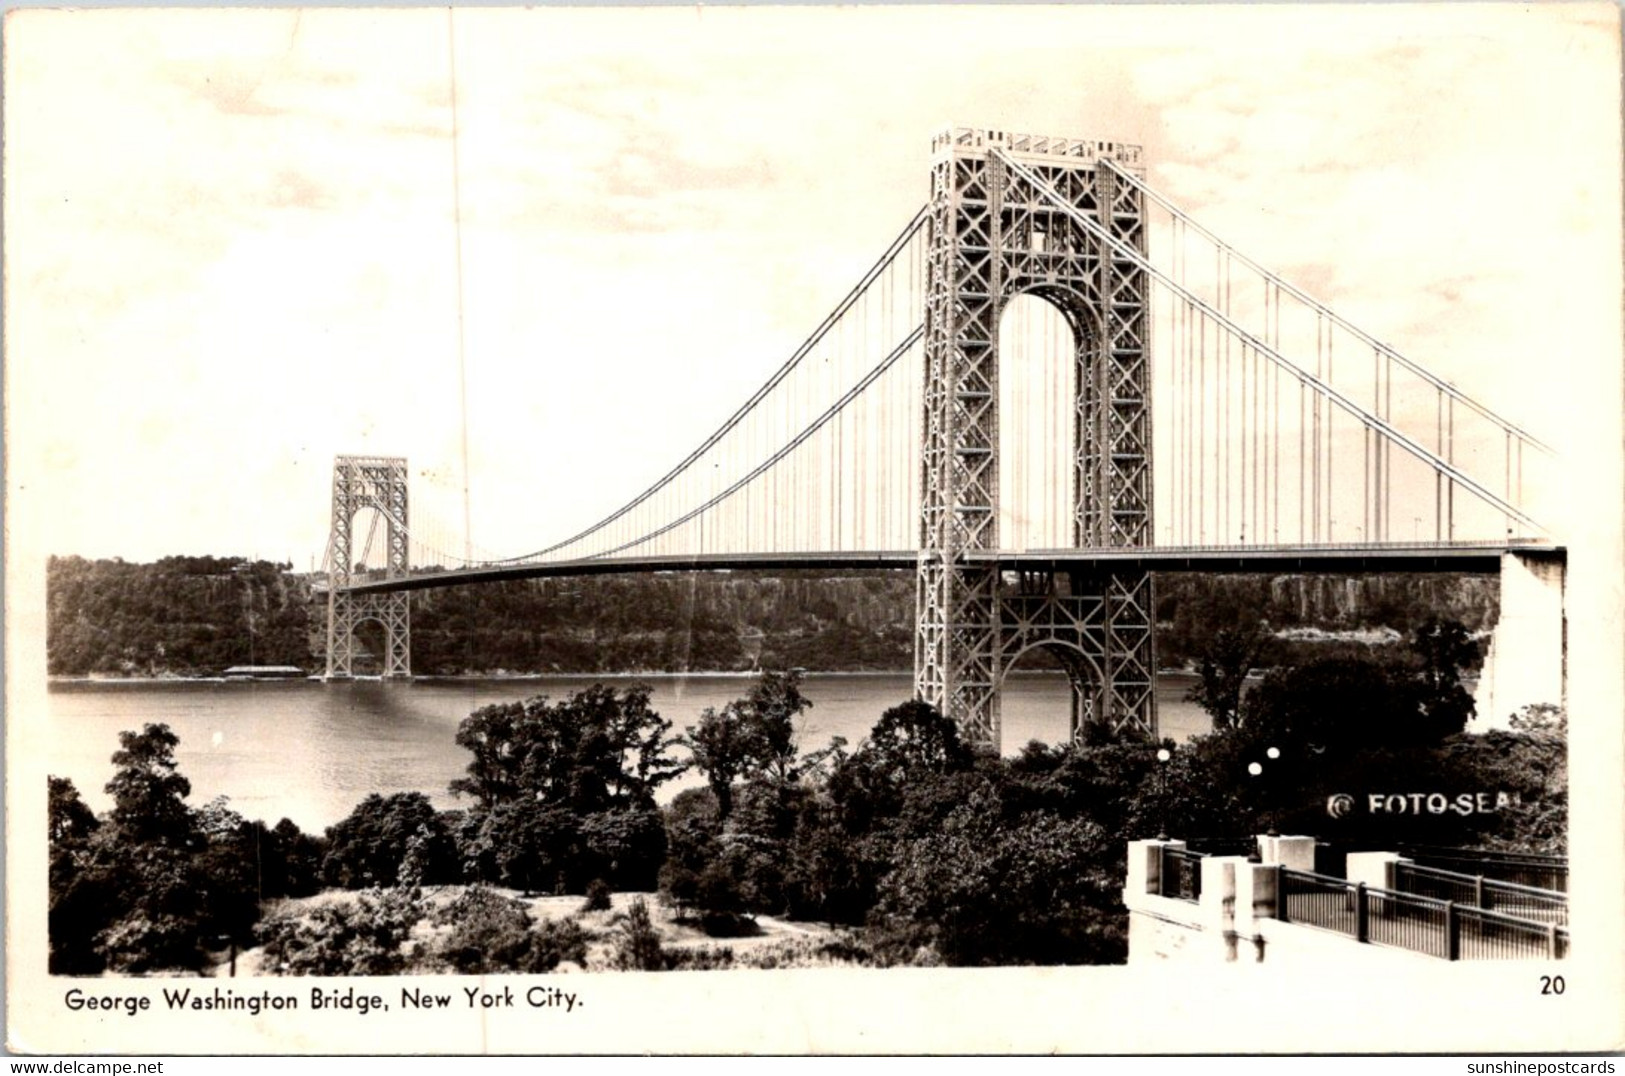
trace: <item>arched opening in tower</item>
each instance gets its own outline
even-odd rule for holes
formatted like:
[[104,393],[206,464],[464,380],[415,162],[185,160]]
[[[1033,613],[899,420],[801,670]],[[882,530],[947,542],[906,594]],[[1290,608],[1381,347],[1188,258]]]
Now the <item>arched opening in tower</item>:
[[1073,459],[1076,420],[1077,340],[1064,314],[1051,302],[1030,294],[1017,294],[1007,303],[1000,317],[998,341],[998,529],[1000,549],[1020,551],[1074,546],[1072,523],[1075,481]]
[[389,523],[387,517],[375,507],[365,506],[356,511],[352,519],[350,533],[350,568],[353,582],[358,582],[375,575],[381,579],[389,565]]
[[[1092,687],[1096,679],[1091,663],[1073,647],[1060,643],[1033,643],[1007,660],[1001,677],[1000,700],[1000,753],[1006,757],[1019,756],[1034,743],[1047,748],[1064,746],[1072,740],[1077,687]],[[1077,720],[1086,721],[1090,718],[1085,704],[1085,712],[1077,714]]]

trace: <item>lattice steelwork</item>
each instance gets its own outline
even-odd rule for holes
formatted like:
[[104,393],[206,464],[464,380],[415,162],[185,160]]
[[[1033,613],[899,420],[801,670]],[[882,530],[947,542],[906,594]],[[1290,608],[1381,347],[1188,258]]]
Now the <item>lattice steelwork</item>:
[[328,600],[327,679],[353,677],[354,631],[361,624],[371,620],[382,626],[385,638],[382,671],[384,678],[410,678],[410,612],[408,591],[354,594],[348,589],[355,574],[353,534],[355,514],[368,507],[377,511],[385,521],[387,532],[387,559],[384,578],[403,577],[409,573],[408,532],[408,472],[405,458],[340,455],[334,461]]
[[[998,338],[1001,312],[1013,296],[1030,292],[1060,309],[1077,340],[1075,419],[1071,450],[1075,482],[1072,543],[1079,548],[1148,547],[1152,538],[1147,293],[1143,270],[1080,227],[1073,214],[1084,214],[1132,249],[1145,251],[1143,202],[1139,192],[1100,164],[1106,158],[1137,169],[1140,151],[1134,146],[963,129],[948,132],[934,144],[927,271],[921,530],[917,593],[916,693],[956,719],[971,741],[999,744],[998,684],[1022,651],[1041,644],[1062,658],[1074,683],[1073,737],[1091,721],[1155,732],[1150,575],[1102,569],[1025,577],[1017,593],[1008,594],[998,565],[966,560],[965,553],[998,550]],[[1005,164],[1006,154],[1033,171],[1073,212]]]

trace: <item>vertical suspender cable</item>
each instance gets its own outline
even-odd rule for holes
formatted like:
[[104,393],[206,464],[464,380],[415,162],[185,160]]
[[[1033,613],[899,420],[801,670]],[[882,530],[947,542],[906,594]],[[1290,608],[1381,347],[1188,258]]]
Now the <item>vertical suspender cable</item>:
[[469,562],[473,560],[469,463],[469,440],[462,228],[460,183],[460,148],[458,95],[454,25],[455,8],[447,6],[448,65],[452,127],[451,136],[454,205],[456,294],[458,335],[458,367],[463,484],[462,491],[464,521],[464,559]]

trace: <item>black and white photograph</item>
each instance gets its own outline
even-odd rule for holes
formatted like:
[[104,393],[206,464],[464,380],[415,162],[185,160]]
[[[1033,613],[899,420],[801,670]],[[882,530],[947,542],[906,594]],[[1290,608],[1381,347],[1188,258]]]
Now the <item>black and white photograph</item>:
[[1349,5],[12,9],[4,22],[4,270],[7,1049],[18,1054],[1562,1053],[1624,1049],[1625,714],[1620,9],[1612,4]]

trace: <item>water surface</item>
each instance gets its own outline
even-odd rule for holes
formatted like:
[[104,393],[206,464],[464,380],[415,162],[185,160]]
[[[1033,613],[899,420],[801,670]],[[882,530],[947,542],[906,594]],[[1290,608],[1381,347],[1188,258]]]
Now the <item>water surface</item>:
[[[459,722],[479,706],[544,694],[556,699],[606,678],[570,676],[527,679],[421,679],[410,682],[57,682],[46,693],[53,744],[46,755],[50,774],[70,777],[95,810],[111,806],[102,788],[112,776],[118,731],[165,722],[179,735],[179,771],[191,781],[194,806],[224,794],[242,814],[272,824],[286,816],[305,829],[320,829],[343,818],[369,792],[423,791],[440,807],[467,806],[445,791],[449,782],[462,774],[471,756],[453,742]],[[802,689],[814,704],[801,725],[803,750],[824,746],[833,735],[857,745],[885,709],[911,697],[911,678],[905,674],[808,675]],[[1027,741],[1060,742],[1066,735],[1069,691],[1061,674],[1016,672],[1006,680],[1002,704],[1004,754],[1015,754]],[[652,688],[652,706],[679,730],[697,722],[705,707],[720,707],[746,693],[751,681],[743,676],[693,675],[639,678]],[[1157,679],[1161,733],[1180,741],[1208,728],[1207,715],[1183,699],[1192,677],[1166,673]],[[665,787],[665,797],[703,780],[691,773]]]

